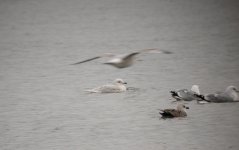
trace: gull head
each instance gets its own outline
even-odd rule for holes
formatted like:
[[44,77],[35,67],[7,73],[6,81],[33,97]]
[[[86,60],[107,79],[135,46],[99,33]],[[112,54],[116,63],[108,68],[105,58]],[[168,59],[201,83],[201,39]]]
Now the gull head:
[[183,104],[178,104],[177,109],[177,110],[181,110],[188,109],[190,108],[188,107]]
[[128,83],[122,80],[123,79],[117,78],[119,79],[115,79],[114,82],[116,84],[126,84]]
[[230,85],[232,86],[228,86],[226,89],[226,91],[232,91],[239,92],[238,88],[234,86]]
[[200,93],[199,86],[197,85],[193,85],[191,89],[191,91],[195,92],[196,94],[200,95]]
[[239,91],[237,87],[233,86],[229,86],[225,89],[227,90],[225,91],[233,100],[238,101],[239,99],[238,100],[239,96],[238,95]]

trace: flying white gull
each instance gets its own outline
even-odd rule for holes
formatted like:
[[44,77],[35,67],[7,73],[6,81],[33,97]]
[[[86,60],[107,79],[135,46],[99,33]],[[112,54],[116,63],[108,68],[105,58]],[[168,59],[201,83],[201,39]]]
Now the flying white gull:
[[96,93],[118,93],[126,91],[126,87],[125,84],[128,84],[121,79],[115,79],[113,83],[114,84],[109,84],[98,87],[90,90],[86,90],[87,92]]
[[162,111],[158,113],[162,115],[162,118],[166,118],[181,117],[186,117],[187,115],[186,111],[185,110],[185,109],[189,109],[189,107],[188,107],[183,104],[178,104],[176,109],[163,109],[159,111]]
[[112,65],[113,66],[117,68],[125,68],[131,66],[133,63],[136,55],[140,54],[141,53],[159,53],[170,54],[173,52],[167,51],[156,49],[142,49],[144,50],[140,50],[129,54],[117,55],[110,53],[106,53],[100,56],[95,57],[82,61],[72,64],[73,65],[81,64],[86,62],[90,61],[104,57],[110,57],[111,59],[105,63],[104,64]]
[[186,89],[182,89],[175,91],[170,91],[171,94],[173,98],[174,98],[178,101],[184,100],[185,101],[189,101],[201,99],[197,96],[195,95],[200,95],[199,86],[197,85],[193,85],[191,89],[191,90]]
[[237,88],[234,86],[228,86],[224,92],[217,92],[213,94],[202,95],[194,94],[203,100],[207,102],[219,103],[234,102],[239,102],[239,98],[237,93],[239,92],[238,88]]

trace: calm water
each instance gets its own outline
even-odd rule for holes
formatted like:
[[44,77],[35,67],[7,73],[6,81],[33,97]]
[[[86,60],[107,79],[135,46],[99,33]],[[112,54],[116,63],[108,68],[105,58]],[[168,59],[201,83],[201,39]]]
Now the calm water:
[[[159,118],[158,109],[162,108],[175,107],[169,93],[170,89],[189,88],[194,84],[199,84],[202,93],[208,93],[223,89],[230,84],[239,87],[238,75],[239,71],[239,1],[235,0],[130,0],[70,0],[66,1],[62,0],[0,0],[0,136],[0,150],[7,150],[66,150],[153,150],[198,149],[223,150],[228,149],[239,150],[239,104],[215,104],[199,105],[193,101],[187,104],[190,108],[187,118],[163,120]],[[175,53],[171,55],[140,55],[136,64],[132,67],[124,69],[118,69],[101,64],[104,60],[97,60],[77,66],[73,66],[69,64],[107,52],[126,53],[143,48],[161,48]],[[116,94],[88,94],[83,91],[110,82],[116,78],[122,78],[128,82],[128,86],[138,89]]]

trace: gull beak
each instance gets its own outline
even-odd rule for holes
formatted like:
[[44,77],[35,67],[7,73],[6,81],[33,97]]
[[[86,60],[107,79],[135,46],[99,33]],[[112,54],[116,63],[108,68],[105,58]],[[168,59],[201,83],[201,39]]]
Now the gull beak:
[[185,107],[185,109],[189,109],[189,107]]
[[123,84],[127,84],[127,82],[123,82]]

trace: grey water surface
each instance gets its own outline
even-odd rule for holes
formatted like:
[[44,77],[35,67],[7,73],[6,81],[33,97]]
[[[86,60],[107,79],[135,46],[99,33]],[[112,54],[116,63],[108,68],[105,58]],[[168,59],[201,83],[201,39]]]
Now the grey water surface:
[[[167,150],[183,149],[212,150],[239,149],[239,103],[211,104],[200,105],[195,102],[188,102],[188,117],[164,120],[159,117],[158,109],[171,108],[176,107],[168,91],[183,88],[189,89],[194,84],[198,84],[202,93],[212,93],[218,90],[222,91],[229,85],[239,86],[239,1],[235,0],[66,0],[0,0],[0,150],[158,150],[162,149]],[[108,52],[117,53],[127,53],[146,48],[159,48],[174,52],[170,55],[158,54],[143,54],[138,56],[138,61],[131,67],[123,69],[118,69],[111,66],[103,65],[104,59],[99,59],[79,65],[70,65],[70,64]],[[131,89],[124,93],[106,94],[90,94],[83,91],[110,82],[116,78],[123,78]]]

